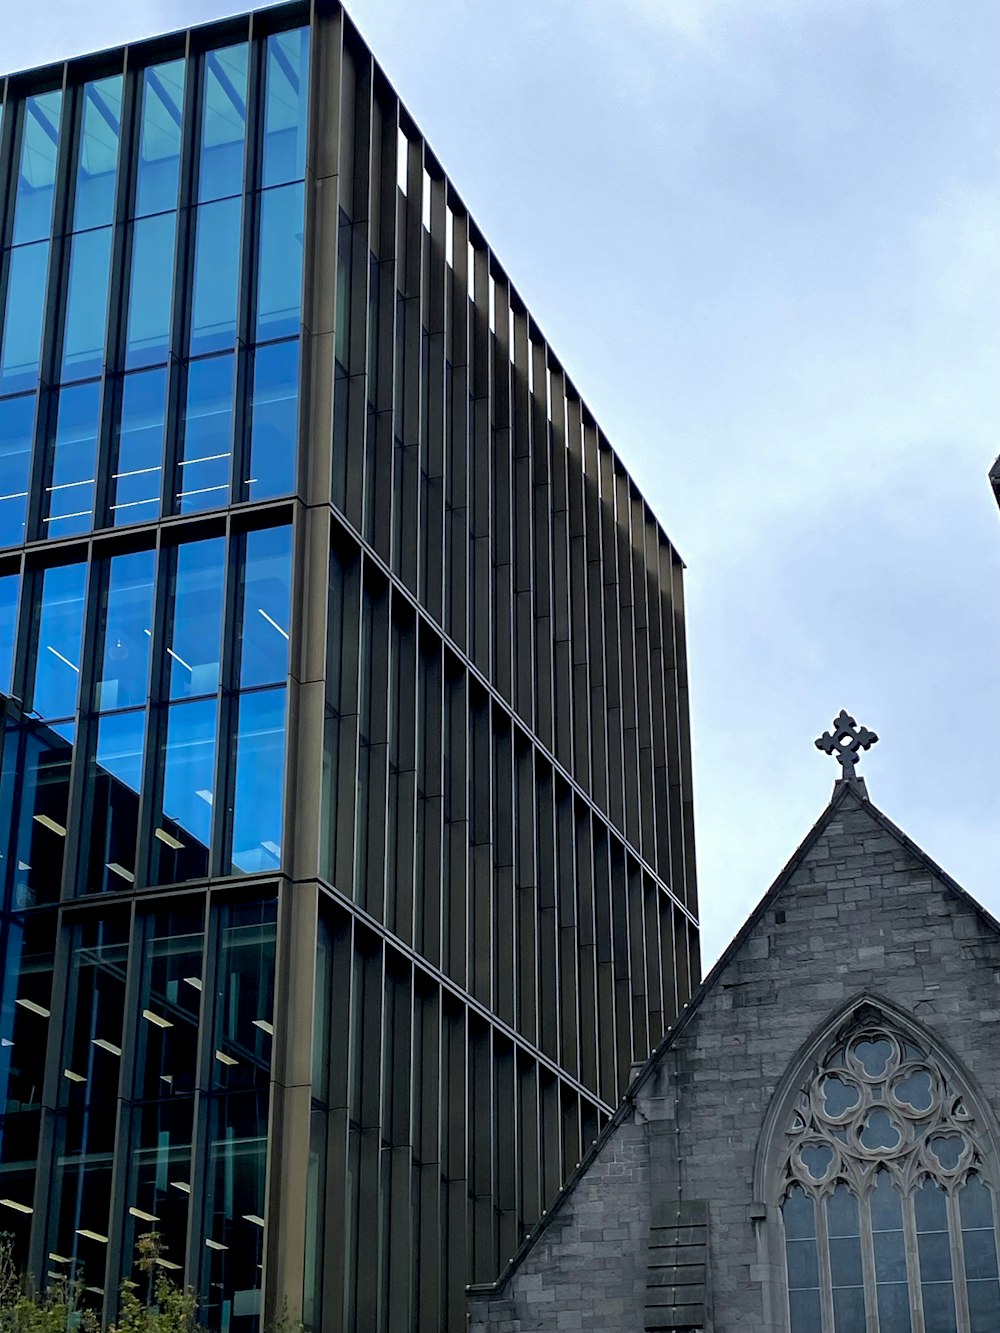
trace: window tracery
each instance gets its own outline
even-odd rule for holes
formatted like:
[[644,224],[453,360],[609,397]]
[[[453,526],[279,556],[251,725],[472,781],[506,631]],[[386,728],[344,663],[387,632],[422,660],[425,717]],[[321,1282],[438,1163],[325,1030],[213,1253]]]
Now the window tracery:
[[796,1096],[783,1143],[780,1199],[784,1233],[790,1333],[999,1333],[1000,1301],[992,1154],[986,1129],[972,1112],[969,1097],[926,1048],[895,1027],[883,1014],[872,1011],[853,1017]]

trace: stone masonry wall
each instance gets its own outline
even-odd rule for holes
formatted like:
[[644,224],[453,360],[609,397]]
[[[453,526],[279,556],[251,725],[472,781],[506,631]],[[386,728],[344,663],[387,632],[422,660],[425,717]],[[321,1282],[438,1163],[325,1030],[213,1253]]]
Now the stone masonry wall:
[[863,993],[883,998],[921,1023],[970,1069],[994,1115],[1000,1108],[1000,936],[992,923],[953,890],[850,789],[840,785],[814,839],[787,879],[769,895],[760,914],[646,1078],[640,1077],[628,1109],[601,1146],[600,1153],[498,1291],[473,1294],[470,1307],[472,1333],[554,1333],[565,1330],[635,1333],[643,1331],[649,1222],[655,1210],[680,1199],[709,1201],[709,1315],[703,1327],[712,1333],[782,1333],[784,1324],[771,1314],[764,1231],[752,1190],[757,1142],[773,1093],[799,1049],[836,1013]]

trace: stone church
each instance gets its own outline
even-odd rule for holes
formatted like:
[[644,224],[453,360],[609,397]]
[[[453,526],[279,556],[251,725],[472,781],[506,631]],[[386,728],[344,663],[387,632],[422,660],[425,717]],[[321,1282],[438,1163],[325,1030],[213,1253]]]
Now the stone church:
[[650,1060],[636,1069],[628,1095],[545,1217],[494,1285],[469,1288],[472,1332],[733,1333],[1000,1333],[997,1228],[1000,1181],[1000,925],[874,805],[854,768],[858,750],[876,738],[843,713],[819,745],[836,753],[844,768],[828,806]]

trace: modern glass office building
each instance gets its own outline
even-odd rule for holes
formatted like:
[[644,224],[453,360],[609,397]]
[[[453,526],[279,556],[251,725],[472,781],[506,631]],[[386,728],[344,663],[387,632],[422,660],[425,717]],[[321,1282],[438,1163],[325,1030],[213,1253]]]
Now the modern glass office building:
[[698,979],[681,562],[411,119],[335,0],[266,11],[0,80],[0,700],[4,723],[0,793],[3,988],[0,1014],[0,1221],[26,1270],[82,1277],[88,1299],[112,1312],[139,1233],[159,1232],[167,1269],[197,1286],[209,1328],[250,1333],[283,1311],[323,1330],[463,1329],[465,1283],[494,1277],[620,1099],[630,1066],[657,1042]]

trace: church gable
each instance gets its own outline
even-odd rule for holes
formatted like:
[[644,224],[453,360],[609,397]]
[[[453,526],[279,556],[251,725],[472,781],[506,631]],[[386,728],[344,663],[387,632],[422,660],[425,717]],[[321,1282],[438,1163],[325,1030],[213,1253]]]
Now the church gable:
[[[784,1253],[772,1240],[781,1199],[766,1196],[758,1168],[758,1149],[775,1098],[829,1023],[866,998],[914,1021],[953,1055],[955,1071],[975,1082],[989,1118],[1000,1105],[1000,1067],[994,1055],[1000,1016],[1000,934],[994,922],[866,799],[862,788],[840,782],[828,808],[639,1076],[590,1162],[553,1212],[560,1221],[558,1246],[545,1246],[545,1227],[497,1287],[479,1292],[472,1304],[472,1329],[537,1330],[740,1330],[749,1333],[789,1333]],[[682,1233],[701,1208],[707,1220],[701,1251],[684,1250]],[[613,1266],[616,1247],[623,1281],[588,1282],[587,1263]],[[587,1190],[587,1225],[574,1221],[574,1198]],[[615,1159],[616,1143],[628,1140],[636,1160]]]

